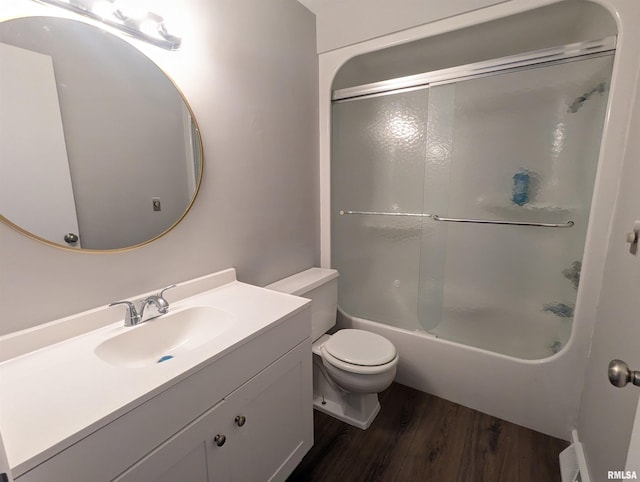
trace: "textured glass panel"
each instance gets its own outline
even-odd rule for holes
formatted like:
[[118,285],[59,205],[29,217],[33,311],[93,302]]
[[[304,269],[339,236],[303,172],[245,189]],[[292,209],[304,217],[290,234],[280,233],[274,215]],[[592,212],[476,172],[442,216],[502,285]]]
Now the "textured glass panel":
[[420,212],[422,207],[428,90],[412,92],[333,104],[332,162],[332,264],[340,273],[339,305],[350,314],[408,329],[417,329],[417,297],[419,272],[421,219],[377,216],[338,215],[339,210],[399,212]]
[[[578,275],[582,258],[613,58],[601,57],[455,83],[451,163],[446,215],[450,217],[555,223],[574,221],[576,226],[570,229],[429,222],[433,230],[447,230],[441,321],[431,332],[443,338],[526,359],[544,358],[560,350],[569,339],[576,300]],[[430,297],[430,281],[421,279],[420,296]],[[445,89],[444,96],[451,97],[450,86],[431,88],[431,99],[439,97],[439,89]],[[419,317],[429,319],[433,314],[422,308]]]

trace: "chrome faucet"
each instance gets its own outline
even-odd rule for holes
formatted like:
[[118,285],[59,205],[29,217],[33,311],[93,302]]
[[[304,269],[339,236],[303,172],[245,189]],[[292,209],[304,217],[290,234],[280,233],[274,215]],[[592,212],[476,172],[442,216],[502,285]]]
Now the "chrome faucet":
[[[157,295],[152,295],[142,300],[139,311],[135,307],[133,303],[129,301],[119,301],[109,304],[109,307],[121,304],[125,304],[127,308],[124,323],[125,326],[134,326],[167,313],[169,309],[169,304],[164,297],[164,293],[168,290],[176,287],[175,284],[162,289]],[[147,310],[146,317],[144,312],[149,305],[151,310]]]

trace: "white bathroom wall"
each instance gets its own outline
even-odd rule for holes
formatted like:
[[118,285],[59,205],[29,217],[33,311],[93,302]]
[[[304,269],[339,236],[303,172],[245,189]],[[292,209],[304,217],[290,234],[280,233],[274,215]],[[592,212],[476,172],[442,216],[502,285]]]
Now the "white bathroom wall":
[[[263,285],[319,263],[318,190],[318,145],[317,64],[314,16],[295,0],[216,0],[185,0],[178,3],[167,0],[154,2],[154,9],[176,24],[174,30],[184,38],[181,50],[170,52],[130,39],[157,63],[179,85],[193,109],[203,137],[205,169],[199,196],[189,214],[171,233],[149,245],[121,253],[91,254],[64,251],[36,242],[0,224],[0,334],[26,328],[99,305],[233,266],[242,281]],[[0,19],[6,19],[21,13],[54,14],[59,10],[27,0],[2,0]]]
[[503,0],[459,0],[442,2],[415,0],[299,0],[317,14],[317,40],[319,53],[335,49],[416,26],[502,2]]

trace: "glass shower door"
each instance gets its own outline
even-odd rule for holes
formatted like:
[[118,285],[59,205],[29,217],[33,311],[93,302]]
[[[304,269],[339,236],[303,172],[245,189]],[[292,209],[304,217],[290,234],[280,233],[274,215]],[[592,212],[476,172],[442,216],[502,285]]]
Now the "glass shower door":
[[417,329],[417,307],[421,234],[423,220],[419,217],[383,215],[338,215],[340,210],[361,212],[420,213],[423,205],[424,161],[427,136],[426,124],[429,95],[426,89],[384,96],[364,98],[342,103],[335,103],[333,107],[332,152],[332,265],[340,271],[339,305],[351,315],[412,330]]
[[332,184],[332,265],[340,271],[339,305],[347,314],[524,359],[542,359],[560,351],[570,337],[578,290],[580,272],[614,56],[605,53],[500,71],[487,71],[472,77],[349,98],[333,103],[331,180]]
[[[560,350],[566,343],[570,335],[607,99],[613,56],[604,56],[488,76],[430,87],[427,127],[426,173],[438,169],[441,182],[434,188],[425,182],[423,212],[454,219],[450,221],[427,220],[422,233],[418,309],[420,324],[438,337],[525,359],[545,358]],[[460,222],[454,220],[487,220],[558,224],[573,222],[574,226],[565,228]],[[434,253],[433,246],[442,247]]]

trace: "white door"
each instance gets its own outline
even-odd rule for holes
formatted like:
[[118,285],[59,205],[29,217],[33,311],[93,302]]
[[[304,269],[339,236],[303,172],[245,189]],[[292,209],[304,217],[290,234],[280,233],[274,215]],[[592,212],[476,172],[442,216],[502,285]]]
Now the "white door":
[[0,482],[12,482],[13,480],[12,475],[11,477],[10,469],[6,455],[1,435],[0,433]]
[[[633,230],[634,220],[640,220],[640,135],[640,92],[636,92],[626,150],[624,154],[622,176],[604,271],[603,284],[598,303],[597,319],[593,335],[577,427],[584,450],[592,481],[605,481],[611,478],[609,472],[624,471],[629,464],[636,464],[635,470],[640,478],[640,467],[637,441],[632,440],[632,431],[640,394],[640,388],[629,384],[622,388],[616,388],[608,381],[607,372],[609,363],[614,359],[624,360],[632,370],[640,370],[640,248],[635,255],[630,253],[630,245],[625,242],[626,234]],[[628,458],[629,449],[634,453]]]
[[640,478],[640,400],[636,410],[636,415],[630,442],[625,469],[628,470],[635,470]]
[[[76,211],[52,58],[42,54],[0,43],[0,145],[0,214],[15,224],[36,235],[59,244],[67,245],[64,238],[67,233],[79,234]],[[70,246],[80,247],[78,242]]]

